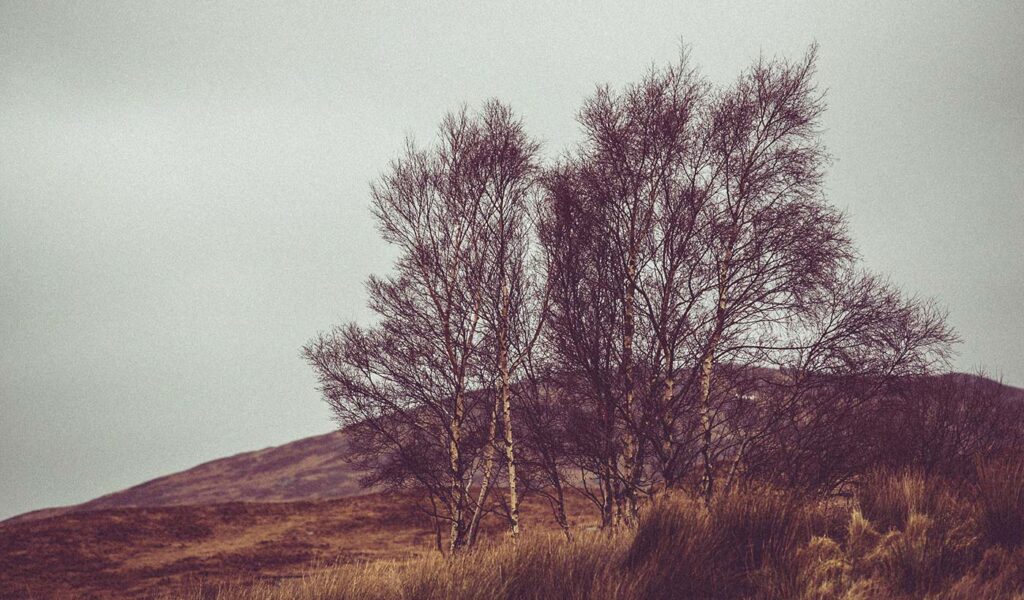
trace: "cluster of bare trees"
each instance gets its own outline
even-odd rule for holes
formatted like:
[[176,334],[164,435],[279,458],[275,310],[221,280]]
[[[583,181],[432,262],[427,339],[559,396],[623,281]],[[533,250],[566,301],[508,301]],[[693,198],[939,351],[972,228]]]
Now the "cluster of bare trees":
[[478,113],[458,112],[443,120],[436,145],[424,150],[410,145],[373,188],[373,207],[383,235],[400,253],[391,275],[369,280],[370,305],[378,318],[369,326],[348,325],[321,336],[305,348],[326,399],[350,434],[352,458],[367,472],[366,483],[421,492],[436,526],[438,547],[445,529],[451,552],[473,544],[487,513],[504,514],[514,539],[519,533],[518,506],[526,493],[546,498],[568,536],[565,496],[571,489],[593,500],[605,526],[631,525],[643,500],[670,488],[691,488],[708,501],[747,477],[819,493],[835,492],[877,459],[878,417],[911,380],[944,366],[955,337],[933,304],[903,297],[890,283],[858,268],[842,215],[823,198],[822,179],[827,156],[818,139],[823,100],[814,83],[814,49],[799,61],[759,60],[729,86],[712,86],[685,58],[619,91],[600,87],[579,112],[583,141],[554,164],[541,166],[537,146],[507,106],[490,101]]

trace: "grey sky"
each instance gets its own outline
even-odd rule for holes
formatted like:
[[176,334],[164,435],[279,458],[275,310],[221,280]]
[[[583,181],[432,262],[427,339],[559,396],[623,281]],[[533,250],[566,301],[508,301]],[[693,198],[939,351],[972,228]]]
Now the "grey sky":
[[826,140],[836,160],[827,181],[832,201],[847,211],[866,265],[889,275],[909,291],[939,299],[964,338],[956,365],[962,371],[984,366],[1016,386],[1024,381],[1024,3],[979,3],[727,3],[485,3],[345,3],[249,7],[249,3],[6,2],[0,3],[0,518],[46,506],[78,502],[217,457],[327,431],[332,423],[297,352],[312,335],[338,322],[365,319],[363,279],[388,268],[390,252],[378,238],[368,211],[368,184],[401,149],[406,134],[427,142],[444,111],[494,96],[513,104],[552,157],[577,138],[574,112],[598,82],[620,85],[677,56],[680,40],[692,46],[694,60],[717,82],[727,82],[760,53],[798,56],[814,39],[821,43],[819,82],[829,91]]

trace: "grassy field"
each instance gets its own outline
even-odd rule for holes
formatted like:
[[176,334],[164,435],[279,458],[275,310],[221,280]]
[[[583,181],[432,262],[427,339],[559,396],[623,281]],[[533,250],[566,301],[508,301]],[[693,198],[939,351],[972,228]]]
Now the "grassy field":
[[831,599],[930,598],[973,600],[1024,598],[1024,470],[1020,467],[982,467],[975,485],[953,485],[912,474],[879,474],[866,481],[855,498],[826,501],[809,501],[771,490],[750,488],[719,499],[709,511],[694,499],[681,495],[662,498],[648,506],[636,531],[611,535],[593,531],[580,534],[571,543],[552,533],[533,533],[517,547],[497,541],[450,561],[435,554],[404,561],[387,561],[315,571],[301,579],[270,584],[224,584],[193,587],[187,599],[248,600],[433,599],[599,599],[744,598]]

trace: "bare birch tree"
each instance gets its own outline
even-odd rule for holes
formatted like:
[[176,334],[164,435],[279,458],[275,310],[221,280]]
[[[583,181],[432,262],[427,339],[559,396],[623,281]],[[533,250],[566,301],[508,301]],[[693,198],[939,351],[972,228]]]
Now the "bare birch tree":
[[713,437],[716,425],[712,402],[715,366],[723,361],[752,361],[762,344],[758,338],[797,310],[808,294],[827,284],[853,255],[841,214],[823,200],[821,183],[826,156],[819,140],[819,120],[825,105],[814,84],[815,51],[813,47],[801,61],[761,60],[740,77],[739,81],[720,95],[713,108],[712,130],[716,179],[711,188],[710,214],[712,271],[715,283],[700,332],[699,414],[701,431],[702,495],[709,502],[715,486],[717,457],[713,453]]
[[[481,113],[482,152],[479,176],[484,195],[478,228],[483,232],[486,253],[483,277],[477,284],[482,287],[484,327],[489,338],[488,349],[492,358],[495,402],[491,427],[495,432],[500,421],[501,446],[507,478],[508,514],[511,537],[517,541],[520,529],[519,511],[520,493],[518,481],[513,407],[514,383],[519,379],[537,338],[543,319],[542,285],[534,269],[532,217],[534,213],[537,144],[529,139],[522,125],[506,106],[491,100]],[[480,504],[485,502],[493,475],[494,457],[490,454],[480,493]]]
[[[586,138],[573,159],[551,175],[548,191],[551,236],[548,245],[556,271],[550,275],[557,291],[556,331],[565,357],[582,373],[589,370],[593,394],[602,398],[605,455],[596,473],[606,491],[601,495],[606,513],[614,502],[614,513],[605,520],[635,522],[638,494],[644,490],[646,447],[640,435],[650,395],[657,393],[650,380],[652,355],[671,345],[664,330],[660,344],[652,340],[651,323],[640,311],[648,271],[667,243],[676,250],[687,246],[677,225],[683,225],[692,197],[685,191],[693,179],[683,176],[706,87],[684,58],[664,70],[652,70],[642,81],[618,93],[604,86],[585,102],[579,118]],[[593,310],[615,310],[616,317],[585,315],[579,307],[589,305]],[[596,270],[579,266],[580,260],[596,260]],[[584,284],[589,290],[589,299],[578,296]],[[593,320],[589,325],[571,320],[581,317]],[[668,241],[659,238],[660,233],[678,237]],[[672,378],[665,380],[671,395]]]
[[[311,343],[304,352],[318,373],[322,390],[341,423],[370,431],[381,449],[387,448],[407,471],[403,481],[415,483],[445,509],[442,518],[449,523],[449,548],[452,554],[470,542],[470,524],[478,522],[485,505],[470,495],[470,485],[483,474],[486,450],[494,445],[496,411],[487,409],[489,395],[477,391],[493,386],[495,367],[488,363],[487,338],[497,331],[506,338],[499,353],[497,392],[505,418],[506,457],[512,455],[511,420],[508,410],[507,318],[494,319],[492,290],[485,283],[497,285],[498,315],[510,316],[511,287],[505,266],[495,265],[495,238],[512,244],[513,225],[494,231],[494,209],[501,204],[508,219],[518,210],[534,149],[505,108],[490,103],[479,117],[462,112],[448,116],[441,125],[438,146],[426,151],[410,147],[373,188],[373,206],[383,237],[400,251],[394,275],[386,278],[370,277],[370,306],[379,319],[371,328],[343,327]],[[442,457],[445,469],[423,468],[423,457]],[[510,483],[514,487],[514,468],[510,470]]]
[[738,407],[748,415],[741,424],[735,417],[723,429],[728,440],[729,468],[725,483],[726,488],[743,476],[811,492],[827,494],[835,492],[857,475],[879,462],[873,429],[879,429],[878,415],[893,415],[888,402],[902,385],[946,366],[955,336],[945,323],[945,315],[930,303],[906,298],[893,285],[878,277],[848,268],[828,285],[805,298],[802,311],[792,314],[776,338],[763,340],[761,369],[747,374],[744,392],[731,394],[734,413]]

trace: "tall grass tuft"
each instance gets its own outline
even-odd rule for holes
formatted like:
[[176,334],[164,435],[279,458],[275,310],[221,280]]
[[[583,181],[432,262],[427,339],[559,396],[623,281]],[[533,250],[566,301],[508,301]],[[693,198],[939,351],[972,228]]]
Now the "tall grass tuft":
[[715,572],[720,548],[715,547],[710,514],[696,499],[685,497],[671,497],[661,499],[643,514],[626,556],[624,575],[637,582],[642,597],[653,599],[680,597],[712,597],[723,585]]
[[757,491],[748,490],[720,496],[708,510],[692,498],[665,499],[654,506],[641,521],[627,556],[627,566],[640,581],[644,598],[734,598],[766,593],[780,597],[797,587],[798,571],[794,560],[797,548],[811,536],[806,509],[790,497],[769,490]]
[[980,519],[985,537],[989,543],[1002,545],[1011,548],[1016,548],[1024,544],[1024,459],[1018,458],[1016,460],[982,463],[978,465],[978,494],[981,513]]
[[[868,478],[858,493],[859,508],[865,522],[850,525],[859,529],[859,549],[853,555],[866,573],[878,577],[894,591],[906,595],[917,596],[939,590],[965,573],[978,559],[977,509],[952,488],[940,479],[927,479],[919,473],[877,473]],[[872,534],[871,529],[875,529],[873,543],[864,543]]]

